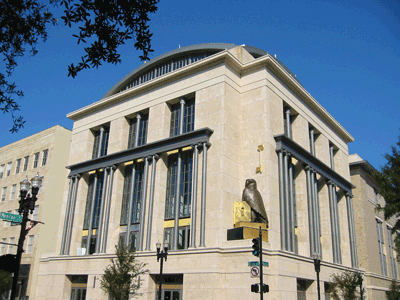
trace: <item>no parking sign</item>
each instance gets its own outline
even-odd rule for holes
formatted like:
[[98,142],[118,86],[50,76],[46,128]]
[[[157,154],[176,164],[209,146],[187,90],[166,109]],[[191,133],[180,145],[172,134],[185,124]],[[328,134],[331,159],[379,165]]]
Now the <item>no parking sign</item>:
[[250,270],[251,276],[251,278],[258,277],[260,276],[260,270],[259,266],[252,266]]

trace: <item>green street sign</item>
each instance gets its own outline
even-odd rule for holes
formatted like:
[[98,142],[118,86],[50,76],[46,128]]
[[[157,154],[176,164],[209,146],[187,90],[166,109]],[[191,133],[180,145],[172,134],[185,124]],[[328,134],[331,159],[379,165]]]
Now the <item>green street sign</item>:
[[4,212],[0,212],[0,219],[2,219],[18,223],[21,223],[22,221],[22,215],[13,214]]
[[[252,267],[253,266],[257,266],[261,265],[259,263],[259,261],[250,261],[252,262],[248,262],[248,266]],[[263,264],[263,266],[268,267],[269,267],[269,263],[264,261],[262,262]]]

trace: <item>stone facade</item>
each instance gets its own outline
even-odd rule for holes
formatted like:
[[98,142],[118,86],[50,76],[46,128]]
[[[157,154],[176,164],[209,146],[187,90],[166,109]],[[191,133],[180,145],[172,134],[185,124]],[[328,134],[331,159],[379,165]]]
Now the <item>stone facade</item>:
[[[58,235],[59,218],[61,211],[61,206],[68,172],[65,167],[68,161],[71,138],[71,131],[60,126],[55,126],[8,145],[0,148],[0,172],[0,182],[2,197],[0,201],[0,211],[18,214],[20,187],[19,183],[26,178],[30,179],[38,173],[43,180],[42,185],[37,197],[35,213],[29,217],[44,223],[36,226],[29,231],[26,237],[24,248],[25,252],[22,257],[23,288],[18,296],[28,296],[33,300],[36,292],[37,278],[39,267],[39,258],[44,253],[51,253],[55,251],[56,241],[54,237]],[[17,244],[20,232],[20,226],[10,226],[10,222],[2,221],[0,225],[0,241]],[[1,255],[9,253],[16,254],[17,246],[12,247],[0,245]],[[8,166],[10,162],[9,172]]]
[[[311,299],[316,299],[317,288],[313,257],[318,254],[321,259],[321,294],[333,273],[357,268],[353,223],[348,221],[348,215],[352,216],[350,172],[348,166],[348,143],[354,139],[304,88],[293,74],[279,61],[265,51],[252,47],[227,44],[203,44],[179,49],[156,58],[134,71],[119,82],[99,101],[69,114],[69,118],[74,121],[69,165],[71,180],[64,196],[55,253],[42,256],[35,299],[71,299],[71,293],[86,292],[86,299],[108,299],[100,285],[100,279],[119,241],[127,243],[126,237],[136,236],[137,259],[147,264],[150,274],[142,277],[141,299],[155,299],[159,264],[156,260],[156,242],[167,238],[171,249],[163,268],[167,278],[164,293],[174,293],[183,299],[258,299],[260,295],[250,292],[250,286],[259,279],[250,277],[249,262],[258,260],[251,253],[251,240],[227,240],[227,230],[233,228],[233,202],[241,201],[245,180],[253,177],[262,196],[269,220],[269,241],[262,244],[264,259],[270,265],[264,268],[264,281],[271,289],[264,299],[296,299],[297,295],[304,294]],[[137,197],[141,197],[139,210],[140,218],[129,227],[122,221],[121,211],[138,208]],[[141,194],[132,195],[127,183],[131,173],[143,176],[133,182],[141,187]],[[141,146],[137,142],[140,126],[148,116],[146,140]],[[333,257],[332,223],[335,227],[336,262]],[[134,130],[135,144],[128,150],[129,136]],[[173,123],[179,127],[178,134],[170,134]],[[176,198],[181,199],[179,209],[172,205]],[[168,207],[174,213],[167,218]],[[175,171],[186,176],[173,176]],[[128,213],[128,219],[138,216]],[[315,130],[311,141],[311,127]],[[330,156],[330,146],[335,148]],[[177,189],[179,181],[185,182]],[[262,165],[262,172],[256,171]],[[102,152],[107,143],[108,149]]]
[[[394,237],[388,229],[393,227],[395,220],[389,220],[385,221],[383,212],[376,212],[377,205],[385,206],[385,202],[383,198],[376,193],[376,184],[371,176],[372,172],[375,170],[368,162],[364,160],[357,153],[349,156],[350,169],[351,173],[351,180],[355,187],[353,191],[354,210],[355,216],[358,255],[361,269],[365,272],[364,283],[367,293],[367,299],[386,299],[385,293],[389,288],[391,281],[399,279],[399,266],[396,258],[396,254],[392,246]],[[378,231],[378,225],[382,230]],[[380,239],[384,243],[378,243]]]

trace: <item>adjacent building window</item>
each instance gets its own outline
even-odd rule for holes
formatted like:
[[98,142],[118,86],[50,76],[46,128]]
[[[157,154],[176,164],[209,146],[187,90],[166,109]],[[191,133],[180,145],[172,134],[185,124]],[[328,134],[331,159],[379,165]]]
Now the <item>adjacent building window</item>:
[[33,168],[36,168],[38,165],[39,161],[39,157],[40,153],[38,152],[34,154],[34,159]]
[[[4,227],[9,227],[11,222],[5,221],[4,223]],[[6,212],[11,214],[12,212],[12,210],[9,210]]]
[[27,253],[32,253],[33,251],[34,235],[29,235],[28,238],[28,240]]
[[376,224],[378,240],[379,254],[382,275],[387,276],[387,270],[386,257],[384,247],[384,239],[383,234],[382,221],[376,219]]
[[7,164],[7,168],[6,175],[7,177],[11,175],[11,172],[12,162],[10,162]]
[[24,157],[24,164],[23,171],[26,171],[28,167],[29,161],[29,156],[25,156],[27,157]]
[[131,119],[130,122],[129,134],[128,145],[128,149],[132,148],[146,144],[147,138],[148,118],[148,114],[140,113],[138,113],[135,118]]
[[5,201],[6,197],[7,187],[3,187],[2,192],[2,196],[1,201]]
[[[170,136],[172,137],[181,134],[193,131],[194,130],[195,108],[195,99],[185,100],[187,99],[181,99],[181,102],[171,105],[171,117]],[[181,110],[183,109],[183,121],[181,120],[182,116]]]
[[[9,245],[8,248],[8,254],[13,254],[14,248],[16,246],[12,245]],[[15,239],[14,237],[10,237],[9,240],[9,244],[15,244]]]
[[21,162],[21,158],[19,158],[18,160],[17,158],[16,165],[16,169],[15,173],[18,174],[20,171]]
[[45,166],[47,164],[48,154],[49,150],[47,149],[43,151],[42,166]]
[[181,153],[181,167],[179,193],[179,202],[176,198],[178,193],[178,154],[170,155],[168,159],[167,189],[165,209],[165,219],[173,219],[175,216],[175,206],[178,201],[179,208],[179,218],[185,218],[190,217],[191,207],[191,197],[192,177],[192,173],[193,155],[192,151],[186,151]]
[[10,198],[10,200],[14,200],[15,199],[15,195],[17,186],[17,184],[15,184],[13,185],[12,186]]
[[387,226],[388,245],[389,247],[389,257],[391,265],[392,275],[393,278],[397,279],[397,264],[396,259],[394,255],[394,251],[395,252],[393,239],[392,228],[389,226]]
[[0,254],[3,255],[5,254],[6,250],[6,244],[4,244],[8,241],[7,240],[6,238],[2,238],[2,243],[0,249]]
[[44,176],[41,176],[40,179],[41,179],[41,183],[39,189],[38,194],[42,192],[42,188],[44,184]]
[[39,206],[40,205],[35,205],[35,207],[33,213],[32,219],[33,221],[37,221],[38,220]]
[[104,125],[102,125],[99,130],[94,131],[94,145],[93,149],[92,158],[96,158],[101,157],[107,155],[108,146],[109,132],[109,127]]
[[4,164],[0,166],[0,178],[3,178],[5,166],[5,164]]
[[[11,221],[10,226],[17,226],[21,224],[16,222],[12,222]],[[15,209],[14,212],[15,215],[19,215],[19,210],[17,209]]]

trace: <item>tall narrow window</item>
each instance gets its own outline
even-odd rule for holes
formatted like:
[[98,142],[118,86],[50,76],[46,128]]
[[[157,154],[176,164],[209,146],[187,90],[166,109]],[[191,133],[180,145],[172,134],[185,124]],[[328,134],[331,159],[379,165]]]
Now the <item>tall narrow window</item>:
[[12,186],[10,198],[10,200],[14,200],[15,198],[15,196],[17,184],[16,184],[12,185]]
[[[4,227],[9,227],[11,222],[5,221],[4,223]],[[6,212],[11,214],[12,212],[12,210],[9,210]]]
[[7,189],[7,187],[3,187],[2,192],[2,196],[1,201],[5,201]]
[[339,219],[338,200],[337,193],[335,185],[329,183],[328,190],[329,188],[329,194],[330,214],[331,232],[332,240],[333,262],[338,264],[342,263],[341,253],[340,240],[340,228]]
[[93,149],[92,158],[96,158],[101,157],[107,155],[108,146],[109,132],[109,127],[105,126],[101,126],[101,128],[100,129],[95,131],[94,134],[95,138],[94,141],[94,145]]
[[383,234],[382,221],[376,219],[376,224],[378,240],[379,253],[381,268],[382,275],[387,276],[387,268],[386,257],[384,247],[384,239]]
[[[181,154],[182,158],[181,163],[180,193],[180,198],[178,203],[179,207],[179,218],[185,218],[190,217],[191,203],[192,170],[193,156],[192,151],[186,151]],[[174,219],[175,203],[176,205],[177,187],[178,155],[170,155],[168,162],[167,186],[167,190],[165,210],[165,219]]]
[[83,230],[88,230],[88,236],[84,236],[82,239],[83,248],[86,248],[86,243],[90,235],[90,242],[88,252],[89,254],[93,254],[95,252],[95,248],[97,237],[97,230],[96,234],[92,234],[94,230],[99,228],[99,220],[101,207],[103,184],[103,172],[102,172],[95,175],[91,175],[89,179],[89,184],[86,205],[84,221],[83,226]]
[[49,150],[47,149],[43,151],[42,164],[42,166],[45,166],[47,164],[48,154]]
[[39,161],[39,155],[40,153],[38,152],[34,154],[34,159],[33,168],[37,168]]
[[12,162],[10,162],[7,164],[7,168],[6,175],[7,177],[11,175],[11,172]]
[[32,253],[33,251],[34,235],[29,235],[28,238],[28,240],[27,253]]
[[127,225],[128,221],[129,214],[131,214],[131,224],[140,223],[140,215],[143,192],[144,163],[139,163],[135,165],[134,186],[132,200],[132,210],[133,211],[129,212],[129,200],[131,197],[131,191],[132,165],[127,166],[125,170],[125,178],[122,204],[120,225]]
[[0,246],[0,255],[4,255],[6,251],[6,243],[7,239],[6,238],[2,238],[2,242]]
[[29,156],[25,156],[27,157],[24,157],[24,164],[23,171],[26,171],[28,167],[29,161]]
[[41,181],[39,188],[38,194],[39,194],[43,191],[42,190],[44,183],[44,176],[42,176],[40,177]]
[[16,165],[16,169],[15,173],[18,174],[20,171],[21,162],[21,158],[19,158],[18,160],[17,158]]
[[[186,249],[189,247],[190,233],[190,227],[188,226],[182,226],[178,228],[178,249]],[[164,242],[167,241],[170,249],[173,243],[172,239],[173,233],[173,228],[165,228],[164,231]]]
[[316,154],[315,148],[316,132],[314,128],[314,127],[309,124],[309,135],[310,149],[310,153],[315,156]]
[[[86,206],[84,223],[83,228],[85,230],[89,229],[89,225],[91,224],[93,229],[97,229],[98,227],[101,203],[101,198],[103,186],[103,173],[99,173],[97,177],[97,184],[98,185],[94,186],[94,176],[91,176],[89,182],[89,187]],[[94,199],[94,209],[92,219],[90,219],[92,203]],[[95,194],[93,198],[93,193]]]
[[331,169],[335,169],[334,165],[335,165],[334,161],[334,157],[337,151],[335,146],[331,143],[329,143],[329,149],[330,159]]
[[135,117],[130,120],[129,136],[128,143],[128,149],[132,148],[146,144],[147,138],[148,116],[148,114],[140,113]]
[[397,279],[397,263],[395,258],[394,253],[395,252],[393,239],[392,228],[389,226],[387,226],[388,245],[389,247],[389,257],[391,265],[392,275],[393,278]]
[[3,178],[5,166],[5,164],[4,164],[0,166],[0,178]]
[[288,106],[284,106],[283,113],[284,130],[284,134],[288,137],[292,139],[292,123],[291,108]]
[[296,205],[295,182],[295,167],[292,161],[292,157],[287,153],[279,152],[279,177],[280,199],[280,215],[281,237],[281,249],[284,250],[297,253],[297,237],[296,233],[297,223],[297,210]]
[[[171,116],[170,137],[175,136],[180,134],[180,130],[182,129],[182,133],[190,132],[194,130],[195,108],[195,99],[185,100],[182,99],[181,102],[171,105]],[[181,119],[182,115],[181,110],[183,106],[183,123]]]
[[10,237],[9,240],[9,244],[10,244],[8,248],[8,254],[13,254],[14,250],[14,247],[16,247],[12,244],[15,244],[15,239],[14,237]]
[[39,206],[40,205],[35,205],[34,211],[33,213],[32,220],[36,221],[38,220]]

